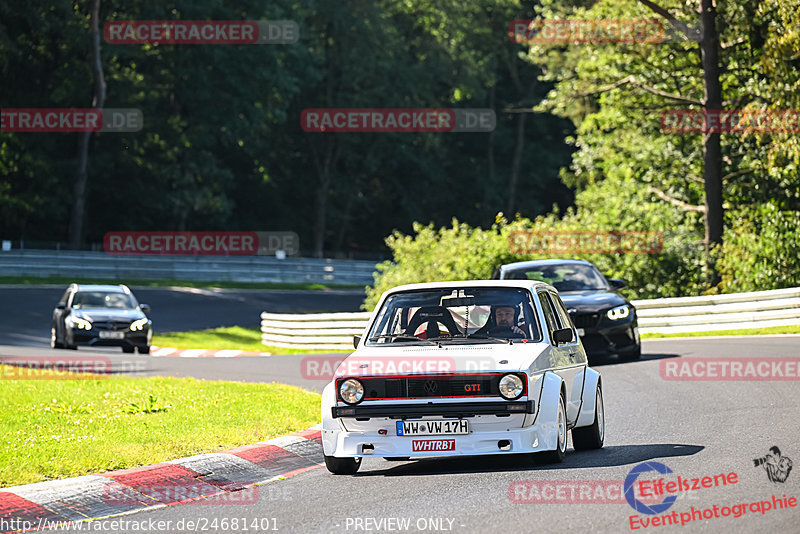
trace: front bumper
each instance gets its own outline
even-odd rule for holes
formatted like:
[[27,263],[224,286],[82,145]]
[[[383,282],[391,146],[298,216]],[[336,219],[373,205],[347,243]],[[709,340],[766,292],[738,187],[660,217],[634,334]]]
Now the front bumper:
[[[392,435],[379,435],[376,430],[349,431],[333,429],[323,429],[322,437],[326,455],[339,457],[438,457],[501,454],[528,453],[555,449],[555,441],[551,440],[557,431],[554,424],[549,428],[539,424],[520,428],[520,423],[525,416],[516,414],[506,421],[509,428],[486,431],[475,431],[465,435],[402,436]],[[453,450],[419,450],[420,444],[415,449],[415,442],[432,442],[454,442],[445,448]],[[387,420],[383,422],[391,434],[394,422]]]
[[640,339],[636,321],[628,321],[618,325],[603,322],[597,327],[584,327],[584,335],[579,338],[589,357],[610,356],[616,354],[634,352],[640,348]]
[[508,416],[512,414],[529,413],[535,413],[535,401],[530,400],[526,401],[514,401],[490,403],[480,402],[412,404],[345,406],[332,407],[332,418],[348,417],[359,419],[379,418],[404,419],[426,416],[457,417],[462,418],[483,415]]
[[91,330],[73,329],[71,333],[72,344],[76,345],[97,346],[106,346],[121,347],[125,346],[144,347],[149,346],[152,335],[151,331],[124,331],[122,339],[100,338],[100,330],[92,328]]

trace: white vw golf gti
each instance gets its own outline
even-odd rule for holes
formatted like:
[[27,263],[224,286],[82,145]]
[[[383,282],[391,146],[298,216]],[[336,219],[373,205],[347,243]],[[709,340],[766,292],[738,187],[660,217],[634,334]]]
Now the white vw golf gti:
[[575,450],[601,448],[604,440],[604,418],[601,376],[587,365],[587,357],[564,305],[553,286],[537,281],[494,280],[416,284],[397,287],[383,294],[362,337],[354,337],[355,352],[342,363],[322,394],[323,443],[326,467],[334,474],[355,474],[364,456],[379,456],[393,461],[411,458],[498,454],[540,453],[553,463],[563,461],[569,429]]

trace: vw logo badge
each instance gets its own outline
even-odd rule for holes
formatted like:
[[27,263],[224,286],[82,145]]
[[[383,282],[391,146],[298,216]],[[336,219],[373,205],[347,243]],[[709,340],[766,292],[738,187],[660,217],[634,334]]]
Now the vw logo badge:
[[431,394],[436,393],[438,390],[438,381],[428,380],[424,382],[424,389],[426,393]]

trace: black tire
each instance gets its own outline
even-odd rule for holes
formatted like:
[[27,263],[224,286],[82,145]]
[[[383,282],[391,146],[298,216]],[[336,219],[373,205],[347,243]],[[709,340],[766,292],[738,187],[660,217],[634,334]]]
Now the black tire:
[[566,416],[565,400],[562,392],[559,397],[559,411],[557,416],[558,436],[557,446],[555,450],[551,451],[547,451],[540,453],[542,459],[547,463],[561,463],[564,459],[566,451],[567,433],[566,427],[567,423]]
[[572,436],[573,446],[575,450],[589,450],[602,448],[604,441],[605,422],[604,415],[604,408],[602,390],[601,384],[599,382],[596,391],[596,400],[594,421],[591,426],[575,428],[572,429]]
[[149,354],[150,352],[150,346],[139,346],[135,349],[141,354]]
[[620,360],[625,361],[630,361],[639,360],[641,357],[641,347],[642,346],[638,345],[635,350],[619,355]]
[[410,459],[410,457],[384,457],[384,460],[389,461],[409,461]]
[[133,346],[122,346],[122,351],[125,353],[133,353],[135,349],[135,347]]
[[357,472],[361,464],[362,458],[339,458],[325,455],[324,458],[326,467],[332,474],[339,475],[352,475]]
[[73,344],[71,344],[69,340],[70,336],[65,331],[63,345],[64,343],[64,348],[70,350],[77,350],[77,345]]
[[61,349],[65,348],[63,343],[57,340],[56,328],[54,324],[51,328],[51,337],[50,344],[51,348],[56,349]]

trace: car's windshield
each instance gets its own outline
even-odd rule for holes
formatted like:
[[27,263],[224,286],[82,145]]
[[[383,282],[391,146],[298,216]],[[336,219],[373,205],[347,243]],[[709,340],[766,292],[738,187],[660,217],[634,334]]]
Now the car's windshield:
[[505,273],[503,279],[537,280],[551,284],[560,292],[595,290],[607,290],[609,287],[604,277],[592,265],[570,264],[554,264],[512,270]]
[[533,308],[527,291],[513,288],[465,288],[430,289],[399,293],[388,297],[382,306],[367,336],[367,344],[380,344],[400,342],[412,343],[435,339],[440,342],[461,342],[465,339],[496,341],[521,339],[539,341],[541,337]]
[[137,306],[129,294],[114,292],[90,291],[82,291],[75,294],[72,304],[72,308],[77,309],[100,308],[127,309],[132,309]]

